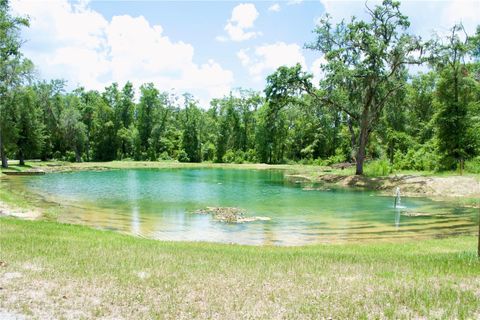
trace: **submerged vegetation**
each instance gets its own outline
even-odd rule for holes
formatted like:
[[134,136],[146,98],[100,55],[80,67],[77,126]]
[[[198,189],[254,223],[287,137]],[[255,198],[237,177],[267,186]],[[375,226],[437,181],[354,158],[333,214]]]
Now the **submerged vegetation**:
[[[0,5],[2,24],[8,26],[2,34],[0,97],[0,148],[3,168],[8,165],[7,158],[18,158],[22,164],[25,158],[54,159],[66,161],[156,160],[177,160],[182,162],[275,163],[295,163],[327,165],[346,162],[356,163],[356,173],[383,175],[396,170],[420,170],[431,171],[459,169],[478,173],[480,165],[480,139],[479,28],[475,35],[464,36],[461,24],[453,26],[449,35],[424,41],[408,33],[409,19],[401,14],[399,2],[387,0],[369,12],[369,21],[353,20],[335,25],[327,17],[319,22],[314,32],[315,39],[307,46],[325,57],[324,78],[318,83],[312,83],[312,75],[302,70],[301,66],[282,67],[268,77],[264,94],[241,88],[222,98],[212,100],[209,106],[202,105],[191,95],[176,96],[150,83],[142,85],[137,93],[131,82],[121,85],[114,83],[101,92],[88,90],[82,87],[66,93],[64,80],[38,81],[32,77],[33,65],[21,54],[19,32],[29,21],[10,16],[7,0]],[[409,74],[409,65],[423,65],[424,73]],[[368,171],[363,168],[364,160],[375,160]]]

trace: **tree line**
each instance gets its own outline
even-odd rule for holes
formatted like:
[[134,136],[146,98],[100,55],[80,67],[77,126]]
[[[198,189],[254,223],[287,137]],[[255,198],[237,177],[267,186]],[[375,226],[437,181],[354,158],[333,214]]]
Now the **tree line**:
[[[480,26],[475,35],[466,35],[461,24],[453,26],[449,34],[426,41],[407,33],[409,19],[400,12],[400,3],[388,0],[372,9],[365,7],[371,17],[366,21],[354,18],[334,25],[328,15],[320,21],[314,31],[314,40],[305,46],[325,56],[321,83],[313,83],[313,77],[300,66],[281,67],[269,76],[263,93],[239,88],[222,98],[212,100],[208,109],[200,108],[198,101],[189,94],[178,96],[162,91],[152,83],[142,84],[137,95],[132,83],[108,85],[102,92],[81,88],[67,92],[64,80],[38,81],[32,76],[34,65],[21,54],[20,29],[28,25],[28,20],[10,15],[7,0],[0,3],[0,149],[3,167],[8,166],[8,158],[17,158],[22,165],[26,159],[80,161],[145,160],[153,161],[174,159],[185,162],[247,162],[280,163],[292,162],[327,165],[344,162],[355,163],[357,174],[363,174],[364,160],[377,159],[392,169],[435,170],[463,169],[467,160],[480,166]],[[413,66],[421,67],[423,72],[410,72]]]

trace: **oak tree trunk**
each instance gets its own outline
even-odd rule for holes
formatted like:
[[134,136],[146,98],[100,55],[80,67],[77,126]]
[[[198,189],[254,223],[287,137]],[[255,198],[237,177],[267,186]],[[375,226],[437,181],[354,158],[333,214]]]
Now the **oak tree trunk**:
[[360,135],[358,149],[356,159],[356,175],[363,175],[363,168],[365,157],[366,151],[365,153],[367,137],[367,131],[362,128]]
[[363,112],[361,121],[360,126],[360,131],[358,143],[358,147],[356,161],[356,175],[363,175],[363,168],[366,152],[366,148],[368,137],[369,131],[368,127],[369,123],[368,119],[369,111],[368,107],[365,107]]

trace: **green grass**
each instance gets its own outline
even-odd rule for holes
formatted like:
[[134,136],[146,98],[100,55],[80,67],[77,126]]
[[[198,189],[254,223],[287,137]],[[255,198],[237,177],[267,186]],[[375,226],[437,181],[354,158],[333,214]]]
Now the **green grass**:
[[42,221],[25,221],[0,217],[0,260],[7,264],[0,267],[0,308],[39,318],[93,318],[98,317],[142,319],[172,319],[215,318],[223,319],[320,318],[348,319],[365,318],[478,318],[480,314],[480,264],[475,252],[476,238],[464,237],[400,243],[325,245],[302,247],[261,247],[200,243],[154,241],[85,227]]
[[33,209],[34,205],[30,196],[26,193],[13,192],[7,188],[6,184],[0,178],[0,201],[12,206],[23,209]]

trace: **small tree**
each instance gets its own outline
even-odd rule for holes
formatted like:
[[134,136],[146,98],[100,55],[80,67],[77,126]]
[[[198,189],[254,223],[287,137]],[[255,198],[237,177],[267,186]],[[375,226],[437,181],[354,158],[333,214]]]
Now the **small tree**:
[[202,162],[200,132],[201,118],[202,114],[191,97],[187,95],[185,97],[185,104],[186,104],[184,112],[184,128],[182,138],[182,150],[184,151],[189,162]]
[[17,108],[16,130],[17,134],[16,139],[17,153],[20,165],[25,165],[24,158],[39,155],[44,142],[44,126],[41,120],[41,112],[36,103],[35,98],[35,93],[33,89],[28,87],[17,92],[13,101]]
[[60,117],[59,121],[59,125],[65,142],[71,150],[72,148],[75,153],[75,158],[76,162],[81,162],[81,155],[83,151],[86,139],[86,128],[85,124],[81,122],[81,115],[79,110],[80,100],[77,96],[71,95],[67,97],[67,106],[63,111]]
[[24,18],[10,16],[8,0],[0,0],[0,152],[1,164],[4,168],[8,167],[7,157],[5,151],[5,144],[12,141],[13,126],[13,123],[7,121],[12,118],[12,114],[6,114],[4,109],[11,98],[8,95],[18,84],[22,77],[23,68],[18,68],[19,65],[22,65],[20,48],[22,43],[19,34],[21,27],[29,25],[28,20]]
[[462,173],[465,159],[474,154],[475,143],[469,129],[472,125],[469,116],[469,109],[472,103],[476,103],[476,93],[478,89],[478,82],[474,79],[473,74],[465,61],[469,54],[474,50],[473,41],[465,34],[463,26],[459,24],[454,26],[448,36],[444,39],[437,39],[433,46],[432,60],[440,75],[440,79],[437,85],[437,91],[436,100],[439,111],[436,116],[437,130],[437,135],[439,143],[439,150],[442,157],[442,165],[444,169],[453,169],[458,166]]

